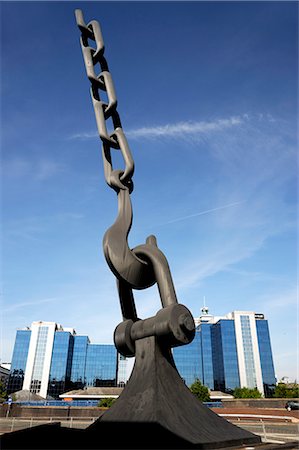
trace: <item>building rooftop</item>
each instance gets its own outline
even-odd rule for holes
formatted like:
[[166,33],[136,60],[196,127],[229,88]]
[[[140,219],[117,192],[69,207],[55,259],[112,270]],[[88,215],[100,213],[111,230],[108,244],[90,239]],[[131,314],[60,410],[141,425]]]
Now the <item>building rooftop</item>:
[[77,399],[90,399],[113,398],[117,398],[122,392],[124,388],[118,387],[89,387],[85,389],[75,390],[69,391],[58,396],[62,399],[68,398]]

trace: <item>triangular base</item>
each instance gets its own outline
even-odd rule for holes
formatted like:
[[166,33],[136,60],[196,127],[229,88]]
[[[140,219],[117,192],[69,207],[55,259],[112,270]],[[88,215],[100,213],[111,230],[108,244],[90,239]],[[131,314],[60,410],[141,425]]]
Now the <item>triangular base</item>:
[[[162,443],[159,437],[163,430],[170,437],[169,432],[176,439],[178,444],[177,448],[186,448],[185,444],[190,448],[216,448],[238,446],[245,444],[257,444],[261,441],[259,437],[230,423],[213,412],[196,398],[182,380],[177,370],[170,350],[162,347],[155,337],[147,337],[136,342],[136,358],[132,374],[122,394],[111,408],[107,411],[92,425],[85,431],[93,433],[104,429],[108,426],[112,430],[115,424],[115,430],[122,424],[122,430],[126,422],[128,429],[143,430],[154,428],[162,430],[155,435],[142,436],[144,447],[139,440],[138,448],[169,448],[169,446]],[[111,435],[111,444],[118,437]],[[136,448],[133,444],[133,436],[131,436],[131,448]],[[170,448],[175,448],[174,443]],[[128,445],[124,443],[124,448]]]

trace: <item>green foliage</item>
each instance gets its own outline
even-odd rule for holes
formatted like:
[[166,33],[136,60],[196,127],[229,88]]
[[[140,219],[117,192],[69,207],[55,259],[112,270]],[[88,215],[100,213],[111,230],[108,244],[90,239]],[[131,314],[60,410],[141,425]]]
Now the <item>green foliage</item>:
[[116,398],[102,398],[98,404],[98,407],[106,407],[108,408],[112,406],[112,405],[116,400]]
[[299,396],[299,385],[296,383],[293,384],[292,387],[290,387],[284,383],[277,383],[279,384],[275,387],[274,396],[276,398],[298,398]]
[[196,379],[194,383],[191,385],[190,389],[191,391],[200,401],[205,402],[209,402],[210,400],[209,389],[201,383],[199,379]]
[[235,388],[233,392],[233,396],[236,398],[261,398],[262,396],[262,395],[258,390],[257,388],[252,389],[244,387],[242,388]]
[[4,384],[1,380],[0,383],[0,398],[5,399],[7,399],[7,395]]

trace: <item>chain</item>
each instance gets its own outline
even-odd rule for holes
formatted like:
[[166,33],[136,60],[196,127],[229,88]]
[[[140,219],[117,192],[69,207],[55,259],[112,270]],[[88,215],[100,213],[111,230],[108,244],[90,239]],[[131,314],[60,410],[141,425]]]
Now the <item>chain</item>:
[[[109,70],[107,62],[104,56],[105,47],[101,30],[99,23],[94,20],[86,24],[81,10],[75,10],[77,24],[81,32],[81,36],[80,41],[87,74],[91,84],[90,92],[93,104],[99,136],[103,143],[102,152],[105,178],[108,185],[117,191],[129,187],[131,193],[133,189],[132,177],[134,172],[134,162],[132,156],[126,137],[122,128],[121,121],[117,109],[117,98],[111,74]],[[112,165],[111,148],[121,151],[124,161],[125,166],[123,170],[114,170]],[[112,133],[108,132],[107,125],[108,120],[112,120],[113,128]],[[103,92],[106,92],[108,102],[102,101]],[[95,66],[99,64],[101,71],[96,75]],[[95,47],[90,46],[90,41],[95,44]]]
[[[133,189],[132,177],[134,172],[134,163],[127,140],[122,128],[120,119],[117,109],[117,99],[112,78],[104,54],[105,47],[100,27],[98,21],[92,21],[86,24],[81,10],[76,10],[76,20],[81,33],[81,46],[87,74],[91,84],[90,91],[96,118],[99,135],[102,142],[102,152],[105,178],[108,185],[117,192],[118,200],[118,215],[114,224],[106,231],[103,241],[104,254],[109,267],[116,277],[118,282],[118,290],[123,319],[115,335],[115,342],[118,348],[125,354],[130,355],[134,353],[132,342],[142,336],[156,334],[162,335],[171,333],[171,345],[181,345],[190,341],[194,323],[190,312],[182,305],[178,304],[169,266],[165,256],[158,247],[155,236],[148,236],[145,244],[129,249],[127,238],[131,228],[133,215],[130,195]],[[161,299],[162,309],[159,313],[159,320],[151,319],[140,321],[137,316],[132,289],[144,289],[157,283]],[[120,150],[124,161],[124,169],[114,169],[112,164],[111,149]],[[114,130],[110,133],[107,129],[107,120],[112,120]],[[95,67],[98,63],[101,69],[100,73],[96,74]],[[103,91],[107,96],[108,102],[102,101]],[[131,334],[129,330],[138,322]],[[89,44],[93,42],[94,48]]]

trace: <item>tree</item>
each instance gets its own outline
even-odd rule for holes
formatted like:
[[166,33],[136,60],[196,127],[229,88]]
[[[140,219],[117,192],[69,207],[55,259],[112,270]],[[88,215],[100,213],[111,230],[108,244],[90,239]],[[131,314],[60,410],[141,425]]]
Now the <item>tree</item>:
[[108,408],[112,406],[112,405],[116,400],[116,398],[102,398],[98,404],[98,407],[106,407]]
[[296,383],[292,384],[292,386],[288,386],[287,384],[283,383],[277,383],[279,384],[275,387],[274,396],[276,398],[298,398],[299,396],[299,385]]
[[0,398],[5,399],[7,398],[7,395],[4,384],[1,380],[0,383]]
[[233,396],[236,398],[261,398],[262,396],[262,395],[258,390],[257,388],[252,389],[244,387],[242,388],[235,388],[233,392]]
[[194,383],[191,385],[190,389],[191,391],[200,401],[205,402],[209,402],[210,400],[209,389],[201,383],[199,379],[196,379]]

